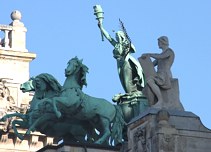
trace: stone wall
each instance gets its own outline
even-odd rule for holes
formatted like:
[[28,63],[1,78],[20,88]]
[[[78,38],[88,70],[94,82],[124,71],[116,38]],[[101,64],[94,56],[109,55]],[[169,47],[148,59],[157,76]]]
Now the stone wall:
[[192,152],[210,152],[211,148],[211,130],[210,130],[203,126],[201,122],[199,117],[194,114],[190,112],[181,111],[173,110],[168,110],[162,109],[160,110],[156,109],[150,108],[138,117],[132,120],[128,126],[128,151],[133,152]]
[[[0,37],[0,70],[1,68],[0,77],[0,117],[6,114],[9,114],[17,112],[23,113],[26,112],[28,106],[34,94],[28,93],[23,93],[20,89],[20,84],[21,84],[29,79],[29,65],[32,60],[36,58],[36,54],[28,52],[26,48],[26,33],[27,29],[21,21],[21,14],[18,10],[11,13],[11,19],[13,20],[10,25],[0,25],[0,31],[4,33],[4,37]],[[19,140],[15,135],[11,127],[11,123],[13,119],[19,120],[16,118],[12,119],[8,119],[4,122],[0,122],[0,151],[7,151],[16,152],[23,151],[27,152],[28,151],[32,152],[37,150],[47,145],[52,144],[59,141],[53,141],[53,138],[46,136],[38,132],[33,133],[29,136],[25,137],[23,141]],[[26,129],[22,129],[17,126],[19,134],[25,134]]]
[[[53,143],[53,138],[49,137],[46,137],[46,136],[39,133],[40,132],[35,132],[31,134],[31,135],[27,137],[23,140],[22,141],[16,137],[12,131],[9,132],[5,134],[1,135],[0,142],[0,151],[3,152],[34,152],[43,147],[47,145],[52,145]],[[26,130],[20,129],[17,130],[21,133],[25,133]]]
[[43,148],[37,151],[38,152],[118,152],[120,151],[120,147],[105,146],[93,144],[85,144],[75,143],[71,143],[65,144],[67,143],[63,143],[61,144],[56,146],[50,145]]

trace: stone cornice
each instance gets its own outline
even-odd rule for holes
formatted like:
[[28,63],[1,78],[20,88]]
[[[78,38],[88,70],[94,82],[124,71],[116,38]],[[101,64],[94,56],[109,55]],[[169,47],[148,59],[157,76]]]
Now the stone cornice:
[[30,61],[36,58],[36,54],[35,53],[23,52],[17,51],[5,50],[7,51],[0,49],[0,59],[4,59],[19,60],[31,62]]

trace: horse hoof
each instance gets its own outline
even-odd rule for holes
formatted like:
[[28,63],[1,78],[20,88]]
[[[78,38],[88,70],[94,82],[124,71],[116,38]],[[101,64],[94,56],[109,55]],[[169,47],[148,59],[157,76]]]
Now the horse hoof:
[[6,121],[7,118],[1,118],[0,121],[4,121],[2,122]]
[[56,114],[57,118],[60,118],[61,116],[61,112],[57,112]]
[[102,144],[102,142],[103,141],[99,140],[94,143],[96,144]]
[[26,133],[26,135],[29,135],[30,133],[29,129]]

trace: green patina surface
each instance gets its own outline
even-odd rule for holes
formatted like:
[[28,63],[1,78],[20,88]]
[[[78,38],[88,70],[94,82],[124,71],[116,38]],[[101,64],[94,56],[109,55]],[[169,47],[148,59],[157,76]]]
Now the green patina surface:
[[117,62],[117,69],[121,84],[125,91],[125,94],[118,94],[113,97],[113,101],[118,104],[113,104],[105,99],[93,97],[84,93],[82,90],[84,85],[87,85],[86,79],[86,75],[88,71],[88,67],[81,62],[77,57],[70,59],[65,70],[65,75],[66,79],[62,87],[59,83],[53,76],[47,73],[43,73],[29,80],[21,85],[21,89],[23,92],[34,91],[35,93],[33,98],[30,103],[30,107],[25,114],[17,113],[5,115],[1,120],[1,121],[14,116],[21,118],[21,119],[12,121],[13,128],[16,134],[20,139],[24,139],[24,135],[18,133],[16,126],[17,124],[22,128],[28,129],[25,135],[29,135],[33,131],[38,131],[52,137],[60,138],[67,141],[83,142],[109,145],[121,143],[123,139],[127,140],[124,135],[124,131],[127,123],[142,112],[149,106],[146,98],[142,92],[145,85],[145,81],[141,65],[137,61],[131,54],[135,52],[135,48],[130,39],[122,22],[120,21],[122,29],[116,33],[116,39],[112,38],[103,27],[103,12],[101,7],[98,5],[94,7],[96,18],[98,21],[98,26],[101,32],[102,40],[104,40],[104,37],[114,46],[113,55]]

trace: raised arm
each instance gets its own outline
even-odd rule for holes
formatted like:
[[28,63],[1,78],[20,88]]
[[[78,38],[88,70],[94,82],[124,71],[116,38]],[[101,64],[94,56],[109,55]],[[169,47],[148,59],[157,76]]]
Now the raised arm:
[[114,46],[115,46],[117,42],[114,40],[104,28],[101,22],[98,22],[98,26],[102,33],[109,42]]

